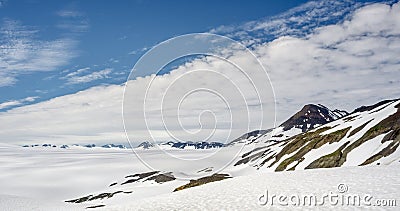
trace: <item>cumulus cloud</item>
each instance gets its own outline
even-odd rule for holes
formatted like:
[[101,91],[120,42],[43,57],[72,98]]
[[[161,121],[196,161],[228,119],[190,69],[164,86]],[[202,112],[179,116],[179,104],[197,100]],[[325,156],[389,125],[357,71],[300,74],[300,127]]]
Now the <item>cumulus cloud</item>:
[[398,21],[400,17],[400,4],[398,3],[392,6],[383,4],[375,4],[363,7],[355,12],[351,19],[341,24],[328,26],[319,28],[305,38],[283,37],[257,47],[257,53],[265,64],[270,70],[272,80],[278,94],[278,101],[282,107],[287,102],[296,105],[301,105],[310,101],[323,103],[329,106],[343,108],[350,110],[359,105],[371,103],[381,99],[399,97],[400,93],[396,86],[400,79],[400,64],[398,58],[400,54],[400,25]]
[[[270,42],[259,43],[253,46],[253,50],[267,68],[276,93],[278,124],[284,120],[307,103],[321,103],[333,108],[342,108],[351,110],[358,106],[377,102],[382,99],[400,97],[398,86],[400,79],[400,21],[400,2],[392,5],[380,4],[368,5],[357,10],[343,22],[317,28],[303,37],[293,36],[282,36]],[[149,139],[149,133],[145,124],[141,123],[143,104],[141,100],[149,81],[154,79],[154,85],[149,89],[146,107],[149,126],[158,140],[169,136],[160,120],[161,111],[170,119],[169,130],[176,134],[197,131],[202,126],[208,134],[216,124],[217,129],[214,141],[232,131],[232,137],[248,130],[240,124],[231,126],[229,109],[234,110],[237,118],[258,120],[262,116],[256,112],[259,105],[270,105],[272,102],[257,102],[251,86],[242,75],[231,66],[218,59],[206,57],[191,61],[179,67],[168,74],[143,77],[129,82],[136,90],[130,96],[128,117],[138,121],[132,121],[130,127],[136,130],[129,130],[137,142]],[[81,142],[121,142],[125,141],[121,118],[121,110],[123,86],[118,85],[96,87],[70,95],[60,97],[36,104],[13,109],[0,114],[0,122],[5,123],[0,126],[0,139],[3,142],[17,141],[74,143]],[[181,96],[192,87],[214,87],[228,99],[229,107],[220,98],[208,92],[195,92],[182,102],[180,113],[176,113],[177,96]],[[251,70],[257,66],[240,51],[230,56],[232,61]],[[247,93],[244,100],[254,108],[248,114],[246,110],[241,110],[243,101],[237,88]],[[253,78],[259,78],[256,71],[248,71]],[[165,102],[159,101],[166,90]],[[175,122],[178,114],[182,122]],[[72,73],[71,78],[81,75]],[[198,75],[192,70],[201,70]],[[253,129],[257,125],[251,125],[249,129]],[[187,134],[188,140],[194,140]],[[215,70],[210,73],[205,70]],[[160,109],[163,102],[165,107]],[[97,78],[93,76],[85,78]]]
[[121,118],[121,111],[120,106],[122,103],[122,86],[115,85],[111,86],[104,86],[96,87],[70,95],[55,98],[48,101],[16,108],[3,113],[0,116],[1,121],[7,122],[7,124],[2,124],[0,133],[2,137],[1,142],[21,143],[31,142],[74,143],[111,142],[124,140]]
[[75,47],[77,41],[66,38],[57,39],[52,41],[44,41],[36,39],[37,29],[23,25],[19,22],[14,20],[4,19],[0,30],[0,86],[6,86],[13,85],[17,80],[17,75],[38,71],[52,71],[64,65],[68,64],[69,61],[76,56]]
[[[128,82],[125,92],[124,111],[127,133],[132,135],[130,139],[140,138],[137,130],[142,127],[143,134],[140,135],[157,140],[200,141],[214,141],[227,142],[240,135],[249,129],[257,129],[274,126],[274,112],[273,93],[266,74],[249,53],[239,51],[229,57],[230,63],[215,57],[198,58],[179,67],[168,74],[143,77]],[[148,133],[146,123],[149,129]]]

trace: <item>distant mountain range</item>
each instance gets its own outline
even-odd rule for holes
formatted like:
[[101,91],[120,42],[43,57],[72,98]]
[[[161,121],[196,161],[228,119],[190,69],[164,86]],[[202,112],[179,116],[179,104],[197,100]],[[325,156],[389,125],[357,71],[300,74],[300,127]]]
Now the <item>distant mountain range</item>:
[[69,145],[63,144],[61,145],[51,144],[45,143],[47,144],[40,144],[24,145],[21,147],[30,148],[36,147],[53,148],[60,148],[64,149],[73,148],[111,148],[126,149],[131,147],[127,146],[126,146],[122,144],[106,144],[102,145],[90,144],[75,144]]
[[[280,126],[285,131],[290,131],[287,136],[282,138],[287,138],[292,135],[307,131],[341,118],[349,114],[348,112],[341,110],[331,110],[325,106],[320,104],[316,105],[312,104],[308,104],[282,124]],[[257,141],[260,137],[275,130],[276,129],[268,129],[266,130],[257,130],[249,132],[237,138],[226,145],[218,142],[174,142],[172,141],[160,144],[158,144],[160,148],[166,149],[170,148],[171,149],[175,148],[180,149],[204,149],[217,148],[231,146],[238,144],[250,144]],[[148,142],[144,142],[139,144],[137,148],[144,149],[150,149],[155,147],[153,143]]]
[[[205,149],[220,148],[226,146],[222,143],[216,142],[177,142],[170,141],[165,143],[157,144],[159,148],[164,149]],[[155,145],[149,142],[144,142],[140,144],[139,144],[137,148],[135,149],[148,149],[155,148]]]
[[[190,142],[192,141],[184,142],[176,142],[170,141],[163,143],[157,144],[158,147],[164,149],[208,149],[224,147],[225,146],[223,143],[215,142]],[[106,148],[113,149],[111,148],[118,149],[128,149],[132,148],[128,145],[120,144],[105,144],[101,145],[91,144],[75,144],[69,145],[65,144],[59,145],[46,143],[44,144],[40,144],[24,145],[21,147],[28,148],[60,148],[64,149],[75,148]],[[137,147],[133,149],[153,149],[151,148],[158,149],[155,145],[147,141],[140,143]]]
[[[216,142],[176,142],[172,141],[156,144],[147,141],[138,145],[135,149],[141,150],[156,149],[179,149],[183,150],[192,149],[209,149],[225,147],[230,147],[236,145],[255,146],[249,151],[245,152],[235,161],[234,166],[239,166],[245,164],[250,164],[256,168],[268,168],[276,171],[347,166],[376,164],[377,165],[389,163],[400,154],[398,147],[400,143],[400,99],[382,101],[370,106],[361,106],[350,113],[340,110],[331,110],[324,106],[311,104],[306,105],[278,127],[266,130],[256,130],[245,134],[227,144]],[[131,147],[120,144],[109,144],[96,146],[95,144],[77,145],[70,145],[36,144],[34,145],[24,145],[24,147],[71,148],[77,147],[92,148],[109,148],[126,149]]]
[[[322,105],[308,104],[281,125],[284,131],[292,131],[292,134],[297,134],[301,132],[305,132],[312,129],[348,115],[348,112],[340,110],[333,110],[333,111]],[[254,130],[239,137],[227,144],[225,144],[218,142],[194,142],[190,141],[186,142],[174,141],[170,141],[156,144],[146,141],[139,144],[135,149],[156,149],[156,145],[162,149],[209,149],[218,148],[235,145],[236,144],[250,144],[256,141],[261,136],[274,130],[275,129],[270,129],[266,130]],[[118,144],[105,144],[101,145],[91,144],[76,144],[68,145],[64,144],[60,145],[46,143],[42,144],[25,145],[22,147],[36,147],[59,148],[67,149],[72,147],[91,148],[106,148],[127,149],[132,147],[130,145]],[[295,130],[300,129],[299,131]]]

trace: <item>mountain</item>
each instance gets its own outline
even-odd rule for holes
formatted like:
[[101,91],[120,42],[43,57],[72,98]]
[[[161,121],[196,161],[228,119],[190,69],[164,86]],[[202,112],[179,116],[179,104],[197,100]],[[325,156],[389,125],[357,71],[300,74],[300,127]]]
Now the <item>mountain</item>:
[[155,146],[151,143],[147,141],[141,143],[135,148],[148,149],[153,147]]
[[122,144],[108,144],[100,146],[103,148],[115,148],[125,149],[129,148]]
[[239,137],[227,144],[227,146],[232,146],[232,145],[245,143],[246,144],[250,144],[254,142],[256,140],[261,136],[267,133],[272,131],[272,129],[268,129],[270,130],[255,130],[245,134]]
[[[176,142],[171,141],[163,143],[157,144],[159,148],[166,149],[207,149],[220,148],[226,146],[222,143],[216,142]],[[50,144],[44,143],[46,144],[38,144],[24,145],[21,147],[28,148],[59,148],[63,149],[76,148],[91,148],[96,149],[100,148],[119,149],[127,149],[131,147],[123,144],[106,144],[102,145],[90,144],[74,144],[70,145],[64,144],[60,145]],[[135,149],[151,149],[156,147],[155,145],[147,141],[146,141],[139,144]]]
[[[170,141],[163,143],[157,144],[158,147],[164,149],[208,149],[219,148],[224,147],[224,144],[217,142],[190,142],[192,141],[184,142],[176,142]],[[136,149],[149,149],[157,147],[151,143],[147,142],[143,142],[137,146]]]
[[323,125],[341,118],[349,114],[348,112],[341,110],[336,109],[332,110],[320,104],[316,105],[312,104],[309,104],[304,106],[301,110],[296,113],[278,127],[272,129],[264,130],[256,130],[245,134],[227,144],[227,146],[232,146],[236,144],[246,144],[244,145],[256,144],[260,142],[260,140],[267,139],[273,141],[281,141],[288,138],[313,129],[319,126]]
[[396,100],[384,100],[382,101],[381,101],[375,104],[367,106],[362,106],[358,108],[355,109],[352,113],[352,114],[355,113],[360,112],[369,111],[385,104],[395,101]]
[[[283,140],[275,140],[268,136],[261,137],[256,148],[243,154],[235,164],[237,166],[249,163],[258,169],[262,168],[277,171],[320,168],[326,168],[346,166],[378,165],[387,164],[394,162],[398,162],[400,155],[400,151],[398,147],[400,143],[400,99],[383,101],[371,106],[363,106],[357,109],[353,112],[345,117],[332,121],[332,117],[322,110],[320,106],[305,106],[297,116],[300,120],[304,115],[308,113],[307,109],[314,109],[314,116],[316,110],[322,114],[316,118],[323,122],[320,116],[326,116],[325,120],[330,122],[319,127],[296,135]],[[289,120],[282,126],[290,125]]]
[[280,125],[283,129],[285,131],[289,130],[294,127],[299,128],[304,132],[333,121],[348,115],[347,111],[336,110],[338,109],[332,111],[326,107],[320,104],[316,105],[312,104],[308,104],[303,107],[300,111],[295,114],[286,121]]
[[76,144],[69,145],[65,144],[59,145],[44,143],[46,144],[40,144],[24,145],[21,147],[28,148],[39,148],[37,147],[46,148],[60,148],[64,149],[73,148],[112,148],[123,149],[127,149],[130,147],[128,147],[123,144],[106,144],[98,146],[99,145],[93,144],[82,144],[84,145]]

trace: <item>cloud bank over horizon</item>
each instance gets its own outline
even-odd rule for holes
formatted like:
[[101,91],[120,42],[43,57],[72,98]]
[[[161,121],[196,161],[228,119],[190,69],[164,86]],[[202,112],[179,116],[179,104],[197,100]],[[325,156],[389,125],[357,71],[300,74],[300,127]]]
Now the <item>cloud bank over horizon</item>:
[[[267,69],[275,91],[277,106],[277,125],[308,103],[321,103],[331,108],[345,109],[350,111],[359,106],[374,103],[383,99],[400,97],[398,86],[400,82],[400,24],[400,2],[392,5],[378,3],[364,6],[350,13],[348,18],[339,23],[312,29],[302,36],[285,35],[271,41],[261,42],[253,42],[252,50]],[[123,85],[106,85],[94,87],[74,94],[62,96],[32,105],[24,106],[0,113],[0,142],[5,143],[92,143],[124,143],[126,139],[123,130],[121,108],[122,103]],[[177,68],[168,74],[157,76],[155,80],[163,83],[155,90],[162,90],[177,77],[183,76],[189,71],[197,69],[211,69],[218,72],[229,72],[229,68],[222,66],[219,61],[211,59],[197,59]],[[105,69],[94,75],[70,75],[69,79],[72,84],[107,76],[109,70]],[[199,104],[212,106],[216,104],[216,99],[205,96],[197,95],[196,104],[188,104],[187,111],[195,108]],[[185,120],[189,130],[196,130],[198,126],[198,112],[187,112]],[[149,139],[144,127],[138,124],[136,143]],[[250,69],[254,64],[246,63],[247,59],[238,52],[234,57]],[[218,84],[218,79],[212,78],[197,78],[205,84]],[[129,82],[141,87],[150,77],[145,77]],[[233,128],[233,134],[241,134],[247,131],[247,128]],[[215,110],[216,115],[226,116],[226,109],[220,108]],[[212,141],[216,141],[228,131],[221,130]],[[221,122],[220,128],[229,128],[229,121]],[[163,131],[154,121],[155,130]],[[158,139],[162,140],[165,134],[159,133]],[[153,100],[157,102],[160,96],[154,95]],[[271,26],[269,21],[262,26]],[[194,80],[187,80],[188,85]],[[226,86],[227,92],[232,87]]]

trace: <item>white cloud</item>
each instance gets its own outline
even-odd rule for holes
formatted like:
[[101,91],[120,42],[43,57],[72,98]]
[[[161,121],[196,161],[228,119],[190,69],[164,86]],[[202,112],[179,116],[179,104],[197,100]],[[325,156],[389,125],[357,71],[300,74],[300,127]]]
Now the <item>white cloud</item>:
[[76,33],[86,32],[89,28],[90,27],[89,20],[85,15],[85,14],[79,11],[75,10],[68,9],[64,9],[57,12],[57,15],[63,19],[55,26],[61,29]]
[[350,110],[356,106],[370,103],[387,98],[400,97],[400,91],[395,87],[400,79],[400,63],[398,59],[400,52],[400,21],[400,3],[391,6],[382,4],[375,4],[363,7],[355,12],[351,19],[342,24],[324,27],[320,28],[305,38],[283,37],[266,44],[258,46],[257,51],[263,61],[271,71],[271,78],[278,94],[278,99],[281,105],[287,102],[279,98],[289,99],[293,105],[301,105],[309,101],[325,103],[329,106],[344,108]]
[[75,76],[87,71],[90,70],[90,67],[85,67],[87,68],[81,68],[75,71],[69,73],[64,77],[66,78]]
[[8,75],[3,73],[2,75],[0,72],[0,87],[7,86],[14,84],[16,81],[17,80],[13,77],[7,76]]
[[[271,42],[254,45],[254,51],[268,69],[277,97],[278,124],[307,103],[322,103],[330,107],[351,110],[358,106],[377,102],[382,99],[399,97],[400,65],[398,58],[400,54],[400,21],[400,2],[392,6],[381,4],[374,4],[357,10],[348,20],[336,25],[325,26],[317,29],[302,38],[290,36],[284,36]],[[113,85],[96,87],[74,94],[60,97],[36,104],[17,108],[0,114],[0,140],[4,142],[56,142],[60,143],[95,142],[124,142],[124,138],[121,117],[121,110],[123,86]],[[193,86],[213,87],[225,96],[239,119],[245,119],[247,111],[241,109],[241,97],[229,81],[216,73],[186,74],[189,70],[210,69],[225,75],[246,93],[247,102],[255,106],[249,116],[256,122],[260,115],[257,111],[257,101],[249,83],[231,67],[225,63],[213,58],[203,58],[195,60],[180,67],[168,74],[156,77],[154,84],[150,90],[147,105],[149,126],[159,140],[169,136],[163,130],[163,126],[160,120],[160,97],[172,82],[178,82],[169,89],[164,108],[171,124],[169,129],[174,133],[184,135],[184,132],[177,122],[172,121],[176,119],[175,100]],[[218,120],[216,138],[225,137],[230,127],[229,114],[224,103],[216,96],[206,93],[195,93],[183,102],[180,115],[183,126],[190,132],[196,131],[202,123],[206,133],[213,129],[214,117],[208,113],[200,115],[203,110],[212,110]],[[139,141],[148,140],[149,136],[146,127],[142,122],[142,97],[147,84],[152,76],[148,76],[130,82],[134,89],[126,106],[130,106],[129,118],[133,120],[128,127],[137,129],[128,131]],[[231,59],[242,66],[251,69],[256,65],[238,51]],[[238,123],[233,129],[233,137],[247,129]],[[268,82],[251,70],[249,74],[262,82]],[[89,74],[82,81],[100,77]],[[183,77],[189,77],[184,80],[176,80]],[[189,135],[187,140],[194,140]],[[271,102],[261,102],[267,105]]]
[[114,58],[110,58],[109,61],[109,62],[114,63],[119,63],[119,60]]
[[125,35],[122,36],[117,39],[121,40],[125,40],[129,37]]
[[76,44],[76,41],[71,39],[65,38],[49,41],[44,41],[36,39],[37,30],[31,27],[23,26],[20,22],[8,19],[5,19],[0,29],[0,86],[6,86],[13,85],[17,80],[17,75],[40,71],[52,71],[64,65],[68,64],[70,60],[76,56],[75,48]]
[[91,68],[82,68],[68,74],[64,77],[67,81],[68,84],[75,84],[86,83],[101,79],[108,78],[110,73],[112,72],[112,69],[108,68],[103,70],[91,72],[91,73],[84,75],[81,74],[89,70]]
[[36,96],[33,96],[31,97],[27,97],[23,99],[17,100],[13,100],[1,103],[0,104],[0,110],[2,109],[6,109],[11,107],[18,106],[22,105],[26,103],[33,102],[40,97]]
[[[1,141],[19,143],[30,142],[74,143],[85,142],[89,143],[94,142],[106,142],[119,141],[123,140],[121,117],[121,110],[115,105],[121,105],[122,86],[113,85],[115,86],[96,87],[70,95],[59,97],[41,103],[16,108],[0,114],[0,119],[8,124],[1,124],[1,135],[5,135]],[[12,138],[7,141],[6,138]]]
[[241,40],[245,44],[249,46],[254,44],[272,40],[284,36],[303,37],[310,33],[317,27],[335,23],[340,23],[346,16],[362,6],[370,3],[365,3],[349,0],[320,0],[316,1],[311,1],[289,10],[279,15],[259,20],[251,21],[238,26],[233,25],[229,26],[221,26],[211,30],[211,33],[223,34],[232,38]]
[[75,10],[61,10],[57,12],[57,14],[58,16],[68,18],[83,17],[84,15],[83,13]]
[[148,47],[142,47],[144,48],[137,49],[132,51],[128,53],[130,55],[134,55],[142,53],[148,50],[150,48]]
[[57,25],[58,28],[71,31],[72,32],[86,32],[89,28],[89,22],[86,20],[80,20],[78,21],[64,21],[58,24]]

